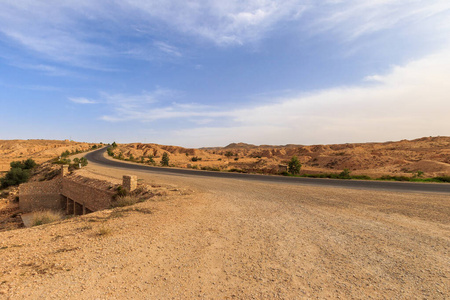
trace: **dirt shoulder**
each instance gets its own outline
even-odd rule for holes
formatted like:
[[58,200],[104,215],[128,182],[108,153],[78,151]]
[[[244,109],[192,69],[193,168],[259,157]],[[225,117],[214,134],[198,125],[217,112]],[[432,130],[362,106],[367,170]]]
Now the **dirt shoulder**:
[[[99,212],[52,224],[0,233],[1,276],[0,292],[3,297],[16,298],[120,299],[177,298],[205,298],[209,299],[248,298],[398,298],[402,299],[421,298],[444,299],[450,292],[450,265],[448,249],[450,249],[450,196],[443,195],[363,191],[357,190],[249,182],[231,179],[197,178],[186,176],[165,176],[148,173],[134,172],[144,184],[167,186],[173,193],[160,201],[147,201],[130,207]],[[89,164],[84,171],[95,175],[120,179],[124,171]]]

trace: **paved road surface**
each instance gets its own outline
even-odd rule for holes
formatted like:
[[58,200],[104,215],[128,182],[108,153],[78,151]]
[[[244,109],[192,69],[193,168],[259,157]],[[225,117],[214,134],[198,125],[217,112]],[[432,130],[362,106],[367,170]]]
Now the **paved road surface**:
[[91,161],[100,164],[115,167],[134,170],[154,172],[163,174],[203,176],[209,177],[224,178],[247,180],[276,183],[311,185],[315,185],[335,187],[353,188],[357,189],[374,190],[417,192],[450,193],[450,184],[399,182],[350,180],[307,178],[294,177],[274,176],[251,174],[245,174],[222,172],[217,172],[194,170],[189,169],[169,168],[147,166],[147,165],[132,164],[116,160],[110,160],[104,157],[105,148],[87,154],[86,158]]

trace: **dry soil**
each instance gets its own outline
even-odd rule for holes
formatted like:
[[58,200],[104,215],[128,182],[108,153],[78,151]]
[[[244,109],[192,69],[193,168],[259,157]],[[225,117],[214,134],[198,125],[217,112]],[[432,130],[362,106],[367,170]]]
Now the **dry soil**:
[[[129,208],[102,211],[58,223],[0,233],[0,297],[8,299],[125,299],[325,299],[446,299],[450,294],[450,195],[367,191],[299,185],[272,184],[223,179],[160,175],[136,172],[139,178],[151,185],[172,185],[176,195],[167,197],[164,201],[148,201]],[[95,174],[106,174],[119,179],[124,172],[91,164],[86,168]]]

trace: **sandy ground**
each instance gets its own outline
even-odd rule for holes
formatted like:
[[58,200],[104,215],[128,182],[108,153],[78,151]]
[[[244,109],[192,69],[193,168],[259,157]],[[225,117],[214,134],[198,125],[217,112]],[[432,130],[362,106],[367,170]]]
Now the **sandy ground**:
[[[139,178],[151,185],[166,184],[182,188],[179,195],[166,197],[165,201],[150,201],[123,209],[108,210],[52,224],[0,233],[0,299],[62,299],[193,299],[327,299],[446,299],[450,293],[450,195],[379,192],[297,185],[271,184],[210,178],[195,178],[184,176],[165,176],[136,172]],[[119,178],[124,174],[121,170],[107,169],[90,163],[86,170]],[[185,194],[185,188],[193,191]]]

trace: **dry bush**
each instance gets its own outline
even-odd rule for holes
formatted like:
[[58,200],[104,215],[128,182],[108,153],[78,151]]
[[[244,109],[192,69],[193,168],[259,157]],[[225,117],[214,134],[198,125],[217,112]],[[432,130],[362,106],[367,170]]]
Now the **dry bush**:
[[134,195],[128,195],[124,196],[120,196],[116,198],[114,202],[113,201],[111,205],[114,209],[114,207],[120,207],[129,206],[137,203],[140,202],[140,198]]
[[105,236],[111,234],[112,230],[109,228],[103,226],[99,228],[98,233],[99,236]]
[[43,211],[38,211],[33,213],[32,223],[31,221],[32,226],[36,226],[51,223],[57,221],[63,220],[63,216],[62,212],[49,210],[45,210]]

